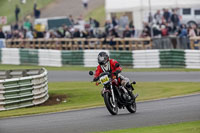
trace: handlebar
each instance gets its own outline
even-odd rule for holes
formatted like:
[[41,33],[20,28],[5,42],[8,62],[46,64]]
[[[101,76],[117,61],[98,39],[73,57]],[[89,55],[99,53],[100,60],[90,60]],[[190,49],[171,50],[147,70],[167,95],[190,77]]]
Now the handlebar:
[[113,74],[117,76],[121,71],[119,70],[114,71],[116,72],[105,72],[101,73],[98,77],[93,79],[94,82],[98,81],[100,78],[101,77],[105,75],[109,75],[107,76],[109,77]]

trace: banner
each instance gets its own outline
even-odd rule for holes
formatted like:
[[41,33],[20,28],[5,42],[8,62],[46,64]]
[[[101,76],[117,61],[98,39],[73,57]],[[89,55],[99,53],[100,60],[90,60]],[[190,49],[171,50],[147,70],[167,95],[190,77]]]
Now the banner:
[[7,24],[7,16],[0,16],[0,24],[3,24],[1,25],[6,24]]

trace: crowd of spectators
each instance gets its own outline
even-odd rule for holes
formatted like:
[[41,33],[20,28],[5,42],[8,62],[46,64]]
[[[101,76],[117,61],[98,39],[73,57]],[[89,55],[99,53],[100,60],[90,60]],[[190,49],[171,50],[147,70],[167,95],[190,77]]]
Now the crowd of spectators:
[[[108,20],[105,23],[104,27],[100,27],[100,21],[99,23],[96,19],[90,18],[89,18],[88,22],[87,22],[81,18],[83,17],[81,16],[76,20],[73,19],[72,15],[69,15],[68,17],[72,24],[71,26],[63,25],[57,29],[53,29],[42,31],[37,31],[34,27],[34,25],[28,20],[30,19],[26,19],[22,25],[20,25],[17,23],[11,26],[12,31],[7,31],[3,33],[0,29],[1,34],[0,38],[13,39],[23,39],[27,38],[28,39],[39,38],[43,38],[47,39],[52,38],[104,38],[125,37],[133,37],[135,32],[133,26],[130,27],[128,23],[129,23],[128,17],[126,16],[122,16],[119,23],[113,16],[112,21]],[[83,28],[79,28],[78,25],[84,25]],[[124,30],[123,31],[119,31],[119,30],[121,26]]]
[[[199,25],[192,24],[194,25],[183,24],[181,21],[181,16],[177,13],[178,9],[172,9],[171,11],[167,9],[163,9],[162,11],[158,9],[156,13],[152,15],[150,14],[148,19],[148,23],[144,23],[144,28],[142,32],[141,37],[151,36],[151,33],[153,37],[161,37],[170,36],[187,37],[193,37],[200,36],[200,27],[197,26]],[[151,31],[151,27],[152,25],[152,29]]]
[[[106,21],[103,27],[100,27],[100,23],[96,19],[90,18],[87,23],[81,16],[76,21],[71,14],[68,17],[72,24],[71,26],[63,25],[60,28],[42,31],[35,30],[33,25],[27,18],[21,26],[17,23],[12,26],[11,31],[4,32],[0,28],[0,38],[13,39],[18,38],[24,39],[43,38],[47,39],[52,38],[108,38],[123,37],[121,38],[128,37],[135,37],[136,33],[135,28],[132,21],[129,21],[129,17],[124,14],[119,18],[112,16],[111,20]],[[200,28],[195,25],[190,25],[190,26],[181,23],[180,16],[177,14],[176,9],[172,9],[172,12],[167,9],[163,9],[162,11],[159,10],[148,18],[148,22],[144,22],[144,27],[142,33],[138,37],[163,37],[172,35],[180,37],[191,37],[200,36]],[[84,29],[77,28],[76,25],[84,25]]]

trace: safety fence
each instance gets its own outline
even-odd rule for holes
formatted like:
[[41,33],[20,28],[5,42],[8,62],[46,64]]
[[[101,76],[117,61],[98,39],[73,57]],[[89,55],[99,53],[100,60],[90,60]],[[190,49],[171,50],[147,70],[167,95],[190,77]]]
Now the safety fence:
[[200,37],[191,37],[190,40],[190,48],[193,49],[200,49]]
[[14,70],[0,71],[0,111],[7,110],[15,109],[25,107],[37,105],[44,103],[48,98],[49,97],[48,93],[48,89],[47,70],[43,68],[42,69],[16,70]]
[[5,41],[7,49],[8,48],[14,48],[43,49],[47,49],[66,50],[76,50],[97,49],[118,50],[126,50],[130,51],[134,50],[155,49],[200,49],[200,37],[194,37],[189,39],[188,37],[183,37],[169,36],[171,37],[153,38],[76,38],[72,39],[66,38],[62,38],[42,39],[9,39]]
[[31,39],[33,40],[25,39],[17,39],[11,40],[13,39],[7,40],[6,41],[6,47],[9,48],[23,48],[42,49],[49,49],[68,50],[75,50],[94,49],[101,49],[120,50],[125,50],[144,49],[151,49],[152,47],[152,42],[150,38],[111,38],[113,39],[107,38],[89,38],[91,39],[83,38],[69,39],[65,38],[61,39],[56,38],[54,39]]
[[97,57],[99,52],[104,51],[108,53],[110,57],[116,60],[123,66],[127,66],[133,68],[171,68],[175,67],[190,68],[200,68],[200,50],[171,50],[173,49],[165,50],[141,50],[125,51],[119,50],[121,51],[107,50],[47,50],[41,49],[37,50],[33,49],[24,49],[8,48],[0,49],[0,58],[1,64],[18,64],[29,65],[50,66],[54,66],[59,67],[67,65],[81,65],[85,67],[95,67],[98,65],[97,61]]

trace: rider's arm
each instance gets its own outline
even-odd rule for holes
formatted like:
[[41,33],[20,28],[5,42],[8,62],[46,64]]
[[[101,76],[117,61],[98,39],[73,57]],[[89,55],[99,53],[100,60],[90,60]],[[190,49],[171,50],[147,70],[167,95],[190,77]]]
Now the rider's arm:
[[99,77],[99,75],[103,72],[100,66],[101,65],[98,65],[94,75],[94,79],[98,77]]
[[117,62],[119,64],[117,61],[112,59],[110,63],[111,63],[112,71],[112,72],[116,72],[114,71],[118,70],[122,71],[122,67],[121,66],[117,67],[116,66]]

